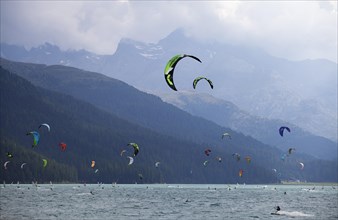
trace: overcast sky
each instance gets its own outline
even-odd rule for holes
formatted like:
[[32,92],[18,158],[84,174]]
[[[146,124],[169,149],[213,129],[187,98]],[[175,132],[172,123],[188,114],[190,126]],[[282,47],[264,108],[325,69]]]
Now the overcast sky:
[[261,47],[271,54],[293,60],[324,58],[337,62],[337,0],[331,1],[231,1],[156,1],[46,1],[1,1],[1,42],[24,45],[27,49],[48,42],[60,46],[62,50],[73,49],[84,49],[101,54],[114,54],[120,38],[125,37],[150,43],[156,43],[177,28],[183,28],[187,35],[205,41],[216,41],[233,44],[256,46]]

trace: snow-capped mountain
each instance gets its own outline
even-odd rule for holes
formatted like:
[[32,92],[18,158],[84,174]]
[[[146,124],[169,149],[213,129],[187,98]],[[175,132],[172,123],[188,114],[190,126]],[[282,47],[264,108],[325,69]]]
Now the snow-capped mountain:
[[[280,119],[298,126],[317,135],[337,141],[337,64],[326,60],[316,60],[290,61],[285,59],[274,57],[257,48],[250,48],[237,45],[227,45],[214,42],[200,42],[185,35],[183,30],[178,30],[156,43],[148,43],[140,42],[129,39],[122,39],[115,53],[111,55],[98,55],[84,50],[74,51],[62,51],[56,46],[47,43],[39,47],[28,50],[22,47],[1,44],[1,57],[12,60],[26,62],[50,64],[61,64],[102,73],[125,82],[141,90],[158,95],[174,92],[165,83],[163,71],[168,59],[177,54],[192,54],[202,59],[202,64],[190,59],[184,59],[176,66],[174,79],[178,91],[184,91],[205,92],[217,98],[229,101],[250,114],[270,119]],[[192,89],[192,80],[198,76],[204,76],[212,80],[214,85],[213,90],[201,81],[195,90]]]

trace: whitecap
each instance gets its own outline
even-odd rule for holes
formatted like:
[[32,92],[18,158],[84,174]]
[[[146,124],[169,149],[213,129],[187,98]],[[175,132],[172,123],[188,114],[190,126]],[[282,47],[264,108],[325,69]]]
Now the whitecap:
[[278,214],[281,215],[292,217],[312,217],[315,215],[308,214],[302,213],[304,212],[294,211],[290,212],[286,211],[279,211]]

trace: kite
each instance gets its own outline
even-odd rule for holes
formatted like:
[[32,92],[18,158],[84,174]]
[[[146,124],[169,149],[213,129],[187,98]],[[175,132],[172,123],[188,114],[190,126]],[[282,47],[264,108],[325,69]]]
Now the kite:
[[7,164],[11,162],[10,161],[6,161],[4,164],[4,168],[7,169]]
[[244,160],[246,160],[249,165],[251,161],[251,157],[249,156],[248,156],[244,158],[246,159]]
[[123,155],[126,151],[127,150],[122,150],[120,153],[121,158]]
[[22,163],[21,165],[21,169],[23,169],[23,168],[26,164],[27,163]]
[[193,88],[196,89],[196,86],[199,81],[203,79],[207,81],[209,84],[212,90],[213,88],[213,84],[211,80],[201,76],[196,78],[195,78],[193,82]]
[[7,152],[7,157],[9,158],[13,158],[13,154],[9,152]]
[[228,133],[224,133],[222,136],[222,140],[224,137],[229,137],[227,138],[231,139],[231,135]]
[[126,146],[132,146],[134,148],[134,152],[133,156],[135,157],[138,153],[139,152],[139,148],[138,144],[134,143],[130,143]]
[[129,161],[128,165],[132,165],[134,161],[133,157],[128,156],[127,158],[129,158]]
[[207,160],[205,161],[204,161],[203,165],[206,166],[208,166],[206,165],[210,162]]
[[60,144],[59,142],[59,146],[63,152],[64,150],[65,152],[67,145],[65,143],[61,142]]
[[284,154],[282,155],[281,155],[280,159],[283,161],[285,161],[285,157],[288,155]]
[[293,152],[291,151],[295,151],[295,148],[289,148],[288,151],[289,155]]
[[232,155],[237,161],[237,163],[240,159],[240,154],[236,153],[232,154]]
[[167,83],[170,88],[176,91],[178,91],[177,90],[174,83],[173,76],[175,68],[178,62],[182,59],[186,57],[188,57],[192,58],[201,63],[201,60],[198,58],[194,56],[185,54],[180,54],[173,57],[168,61],[164,70],[164,76]]
[[43,167],[46,167],[47,165],[47,160],[46,159],[42,159],[43,163]]
[[239,177],[242,177],[244,171],[241,169],[239,171]]
[[206,156],[209,156],[211,151],[210,149],[206,149],[204,152]]
[[38,129],[41,129],[39,128],[43,126],[47,127],[47,128],[50,133],[50,126],[48,124],[44,123],[40,125],[39,125]]
[[29,132],[25,135],[32,135],[33,137],[33,143],[32,147],[38,146],[37,145],[38,143],[40,138],[40,134],[36,131],[32,131],[30,132]]
[[288,132],[291,132],[290,128],[286,127],[287,126],[283,126],[279,128],[279,134],[283,137],[284,132],[285,128]]

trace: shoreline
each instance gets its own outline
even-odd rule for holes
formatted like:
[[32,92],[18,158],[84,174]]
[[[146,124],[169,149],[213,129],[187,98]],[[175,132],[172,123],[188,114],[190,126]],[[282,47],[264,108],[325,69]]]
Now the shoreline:
[[63,183],[62,182],[58,183],[13,183],[15,182],[9,183],[4,183],[0,185],[36,185],[88,185],[178,185],[202,185],[206,186],[210,185],[227,186],[246,186],[244,185],[251,186],[275,186],[296,185],[325,186],[338,186],[338,182],[291,182],[283,181],[280,183],[275,183],[273,184],[269,183],[249,184],[227,183],[218,184],[210,183],[202,183],[204,184],[196,183],[136,183],[138,184],[132,183],[74,183],[69,183],[71,182]]

